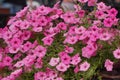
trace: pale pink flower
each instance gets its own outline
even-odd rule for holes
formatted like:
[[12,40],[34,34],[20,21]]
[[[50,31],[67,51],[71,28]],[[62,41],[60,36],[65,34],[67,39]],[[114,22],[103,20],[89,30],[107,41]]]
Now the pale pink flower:
[[80,71],[86,71],[90,68],[90,64],[86,61],[84,63],[80,64]]
[[50,63],[49,61],[49,65],[54,66],[55,66],[59,63],[60,59],[58,58],[51,58]]
[[106,58],[105,64],[106,65],[104,65],[107,71],[112,71],[113,67],[113,63],[114,64],[111,60],[107,59]]
[[120,59],[120,49],[115,49],[117,50],[113,51],[113,54],[116,59]]

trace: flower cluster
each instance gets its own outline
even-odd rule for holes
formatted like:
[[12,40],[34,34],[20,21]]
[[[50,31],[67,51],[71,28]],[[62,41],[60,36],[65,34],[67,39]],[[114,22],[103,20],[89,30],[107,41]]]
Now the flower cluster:
[[[2,45],[0,48],[0,69],[1,80],[15,80],[24,74],[29,72],[33,72],[34,74],[34,80],[71,80],[73,79],[78,80],[82,78],[87,79],[88,79],[94,75],[100,67],[100,66],[105,67],[107,71],[112,71],[114,62],[115,61],[120,58],[120,47],[119,49],[120,44],[119,39],[120,41],[120,30],[114,27],[119,26],[119,22],[118,24],[119,19],[117,18],[116,18],[118,11],[114,8],[109,7],[111,6],[106,6],[104,2],[97,3],[97,0],[79,0],[77,1],[83,4],[88,2],[89,7],[90,6],[95,6],[96,8],[92,12],[86,13],[86,11],[81,8],[77,8],[74,12],[69,11],[65,13],[62,9],[55,6],[52,8],[47,7],[43,6],[38,7],[35,9],[31,10],[30,11],[28,7],[26,7],[22,10],[15,15],[17,16],[12,17],[4,29],[0,29],[0,45]],[[3,74],[5,70],[9,71],[9,74],[4,74],[6,75],[1,74],[2,72]],[[74,6],[77,7],[78,5]]]

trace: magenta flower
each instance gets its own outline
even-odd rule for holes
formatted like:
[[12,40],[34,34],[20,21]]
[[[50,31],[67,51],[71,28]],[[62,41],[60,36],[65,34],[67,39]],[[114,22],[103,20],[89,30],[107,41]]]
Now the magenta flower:
[[105,27],[112,27],[113,23],[113,20],[110,18],[105,18],[103,22]]
[[116,17],[118,13],[118,12],[115,8],[111,8],[113,9],[108,10],[108,15],[111,17]]

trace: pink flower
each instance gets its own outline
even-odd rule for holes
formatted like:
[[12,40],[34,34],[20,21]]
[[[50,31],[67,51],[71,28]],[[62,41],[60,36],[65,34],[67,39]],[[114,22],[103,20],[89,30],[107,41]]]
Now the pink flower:
[[108,15],[111,17],[116,17],[118,13],[118,12],[115,8],[111,8],[113,9],[108,10]]
[[67,64],[67,65],[70,64],[71,58],[69,55],[65,54],[64,55],[60,57],[62,63]]
[[86,46],[87,47],[82,48],[82,56],[89,59],[90,57],[91,59],[91,57],[96,55],[97,45],[90,44]]
[[15,55],[13,59],[14,60],[18,60],[22,55],[23,54],[19,53]]
[[48,37],[46,37],[41,40],[45,43],[43,44],[46,45],[50,46],[53,42],[53,38],[46,36]]
[[16,38],[12,38],[12,40],[10,42],[11,46],[14,47],[20,47],[20,46],[22,43],[20,39]]
[[17,70],[16,70],[10,74],[16,78],[19,77],[22,72],[22,68],[21,68]]
[[89,0],[77,0],[82,3],[85,3]]
[[46,76],[46,73],[44,72],[37,72],[39,73],[35,73],[34,78],[34,80],[45,80]]
[[72,36],[67,38],[66,38],[65,42],[66,42],[73,45],[74,44],[78,41],[78,38],[76,36]]
[[111,34],[110,35],[107,31],[106,33],[102,33],[99,38],[101,39],[99,40],[107,41],[112,37]]
[[19,26],[22,26],[19,28],[24,29],[28,29],[30,25],[31,24],[27,21],[25,20],[22,22],[21,23]]
[[7,56],[6,56],[3,61],[3,62],[5,66],[9,66],[12,65],[12,61],[13,61],[11,57]]
[[57,28],[58,27],[62,30],[66,30],[67,29],[67,25],[63,22],[59,22],[61,23],[57,24]]
[[23,66],[24,64],[24,62],[20,61],[19,61],[13,66],[19,68]]
[[90,68],[90,64],[86,61],[84,63],[80,64],[80,71],[86,71]]
[[59,63],[56,67],[57,70],[63,72],[67,71],[67,67],[68,68],[64,63]]
[[106,65],[104,65],[107,70],[108,71],[112,71],[113,67],[113,62],[108,59],[106,59],[105,64]]
[[51,58],[50,63],[49,61],[49,65],[54,66],[55,66],[59,63],[60,59],[58,58]]
[[12,36],[12,32],[8,31],[5,31],[2,35],[3,39],[10,39]]
[[106,14],[102,11],[97,10],[95,13],[95,17],[99,19],[104,19],[106,16]]
[[63,78],[59,77],[58,77],[54,80],[65,80]]
[[75,24],[75,23],[79,22],[79,18],[76,18],[74,13],[72,12],[66,12],[65,14],[61,15],[61,18],[67,23]]
[[36,63],[35,64],[35,68],[38,68],[36,69],[41,68],[42,68],[43,64],[42,59],[40,58],[38,58]]
[[36,32],[41,32],[43,29],[41,25],[39,25],[36,23],[33,27],[33,31]]
[[46,26],[48,23],[48,21],[46,17],[45,16],[41,16],[39,20],[40,27],[41,26]]
[[86,27],[85,29],[82,25],[81,27],[75,29],[75,33],[78,34],[82,34],[86,31]]
[[22,34],[22,39],[24,40],[28,40],[31,36],[31,31],[24,31]]
[[76,66],[74,70],[74,73],[78,73],[79,71],[79,66]]
[[80,18],[83,18],[85,14],[85,11],[84,10],[80,10],[77,12]]
[[70,63],[74,65],[76,65],[81,62],[81,58],[79,57],[79,53],[78,53],[71,58],[71,62]]
[[42,15],[47,15],[50,11],[51,13],[51,9],[48,7],[46,7],[42,5],[43,6],[38,7],[37,9],[41,16]]
[[73,53],[74,49],[75,48],[66,46],[64,50],[65,50],[66,53]]
[[46,51],[46,47],[45,49],[44,47],[39,45],[39,46],[36,47],[33,51],[33,52],[36,56],[41,57],[41,58],[45,56],[47,49]]
[[21,50],[23,53],[27,51],[32,48],[32,43],[28,41],[29,42],[26,42],[22,47],[21,45]]
[[116,59],[120,59],[120,49],[115,49],[117,50],[113,51],[113,54]]
[[18,47],[9,47],[9,52],[12,53],[16,53],[21,49]]
[[103,22],[105,27],[112,27],[113,23],[113,20],[110,18],[105,18]]
[[101,2],[97,4],[97,8],[98,10],[105,11],[107,9],[107,5],[106,7],[105,3]]
[[97,1],[98,0],[88,0],[88,6],[95,6],[95,5]]

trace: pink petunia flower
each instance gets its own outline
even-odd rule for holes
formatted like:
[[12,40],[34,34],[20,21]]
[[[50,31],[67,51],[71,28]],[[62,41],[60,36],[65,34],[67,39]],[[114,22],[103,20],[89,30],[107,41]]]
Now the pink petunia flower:
[[108,59],[106,59],[105,64],[106,65],[104,65],[107,70],[108,71],[112,71],[113,67],[113,62]]
[[71,58],[71,62],[70,63],[74,65],[76,65],[81,62],[81,58],[79,57],[79,53],[78,53]]
[[82,3],[85,3],[89,0],[77,0]]
[[67,71],[67,66],[63,63],[59,63],[56,67],[57,70],[63,72]]
[[49,61],[49,65],[54,66],[55,66],[59,63],[60,59],[58,58],[51,58],[50,63]]
[[49,37],[44,37],[42,40],[44,44],[45,45],[46,45],[50,46],[53,42],[53,38]]
[[117,50],[113,51],[113,54],[116,59],[120,59],[120,49],[115,49]]
[[110,18],[105,18],[103,22],[105,27],[112,27],[113,23],[113,20]]
[[86,71],[90,68],[90,64],[86,61],[84,63],[80,64],[80,71]]

